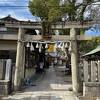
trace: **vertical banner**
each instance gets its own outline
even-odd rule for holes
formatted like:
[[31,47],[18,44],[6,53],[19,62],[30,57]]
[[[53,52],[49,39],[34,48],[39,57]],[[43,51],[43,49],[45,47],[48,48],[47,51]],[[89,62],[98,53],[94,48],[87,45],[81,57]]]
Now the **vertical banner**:
[[6,69],[5,76],[5,80],[10,80],[11,74],[11,59],[8,59],[6,62]]

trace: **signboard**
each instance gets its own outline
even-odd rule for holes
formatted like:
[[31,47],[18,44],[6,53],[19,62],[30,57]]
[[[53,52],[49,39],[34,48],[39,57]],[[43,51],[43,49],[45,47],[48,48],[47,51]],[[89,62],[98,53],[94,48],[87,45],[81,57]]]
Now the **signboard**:
[[48,48],[47,51],[48,53],[53,52],[54,52],[54,44],[48,44]]

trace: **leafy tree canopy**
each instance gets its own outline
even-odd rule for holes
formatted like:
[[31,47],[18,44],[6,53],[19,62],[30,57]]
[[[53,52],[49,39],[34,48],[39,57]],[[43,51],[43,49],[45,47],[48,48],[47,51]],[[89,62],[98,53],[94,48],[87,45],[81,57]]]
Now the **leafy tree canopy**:
[[42,33],[47,33],[45,34],[52,33],[48,31],[52,30],[50,28],[51,26],[49,25],[53,22],[55,22],[62,19],[62,17],[67,16],[69,21],[78,20],[83,20],[83,16],[86,9],[88,5],[90,5],[96,0],[83,0],[84,3],[77,4],[76,1],[78,0],[64,0],[64,1],[61,5],[62,0],[30,0],[29,3],[29,9],[32,14],[33,15],[39,17],[40,17],[41,21],[43,22],[42,25],[42,29],[43,29]]
[[[83,1],[82,3],[78,3],[77,5],[77,0],[64,0],[64,1],[61,5],[62,0],[30,0],[29,3],[29,9],[32,14],[36,16],[41,17],[39,18],[43,21],[44,20],[48,20],[46,21],[52,22],[60,18],[65,14],[67,13],[67,14],[69,18],[69,20],[74,20],[79,16],[80,19],[83,19],[83,15],[87,7],[88,6],[92,4],[93,2],[97,2],[99,0],[94,1],[96,0],[83,0]],[[89,10],[88,8],[87,10]]]
[[36,16],[40,17],[41,20],[44,21],[42,20],[47,20],[48,22],[52,22],[60,16],[61,14],[60,5],[59,7],[60,0],[31,0],[29,3],[29,8],[32,14]]

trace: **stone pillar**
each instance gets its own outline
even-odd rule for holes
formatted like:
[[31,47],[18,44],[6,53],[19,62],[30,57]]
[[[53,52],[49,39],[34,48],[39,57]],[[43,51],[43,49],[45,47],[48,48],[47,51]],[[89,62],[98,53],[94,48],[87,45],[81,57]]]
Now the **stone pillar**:
[[14,83],[14,89],[15,91],[18,90],[21,84],[22,76],[25,76],[23,75],[24,71],[23,73],[24,70],[22,70],[23,68],[23,63],[24,55],[23,57],[24,49],[24,43],[21,41],[24,40],[24,29],[20,28],[19,27],[18,36],[18,40],[17,47],[16,60],[15,70]]
[[77,44],[76,37],[77,39],[76,34],[76,32],[74,28],[71,28],[70,31],[71,45],[71,62],[72,76],[72,80],[73,90],[76,94],[78,91],[78,86],[79,88],[78,81],[78,57],[77,48]]
[[95,82],[96,80],[96,70],[95,61],[91,61],[91,82]]
[[100,60],[98,60],[98,80],[100,83]]
[[89,67],[88,69],[89,65],[88,67],[88,61],[84,60],[84,67],[83,65],[84,69],[83,67],[84,71],[84,82],[88,82],[89,76]]
[[22,69],[21,74],[22,80],[24,78],[24,74],[25,68],[24,70],[25,66],[25,47],[23,45],[23,49],[22,58],[22,64],[21,71]]

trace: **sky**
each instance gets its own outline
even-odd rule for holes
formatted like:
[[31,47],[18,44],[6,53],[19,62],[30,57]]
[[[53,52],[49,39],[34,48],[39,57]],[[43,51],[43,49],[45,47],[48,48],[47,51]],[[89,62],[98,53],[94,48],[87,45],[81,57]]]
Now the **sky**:
[[100,36],[100,30],[92,30],[93,28],[90,29],[85,31],[85,35],[88,36]]
[[[17,7],[18,8],[12,7],[7,7],[10,6],[28,6],[28,1],[30,0],[0,0],[0,10],[1,14],[0,12],[0,18],[2,18],[8,15],[10,15],[15,18],[21,20],[27,20],[25,21],[30,20],[34,21],[39,20],[37,17],[32,16],[32,15],[27,7],[21,7],[23,8],[19,7],[21,8]],[[85,35],[88,35],[90,36],[93,35],[91,36],[100,35],[100,30],[96,30],[98,31],[92,29],[92,28],[88,30],[85,32]],[[80,1],[82,0],[77,0]]]
[[[0,10],[1,14],[0,12],[0,18],[4,17],[10,14],[11,16],[20,20],[34,20],[32,21],[37,20],[37,18],[32,16],[32,15],[29,11],[27,7],[21,7],[23,8],[19,7],[21,8],[17,7],[16,8],[14,7],[6,7],[9,6],[28,6],[28,0],[0,0],[0,7],[1,5]],[[3,6],[5,7],[2,7]]]

